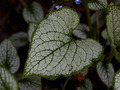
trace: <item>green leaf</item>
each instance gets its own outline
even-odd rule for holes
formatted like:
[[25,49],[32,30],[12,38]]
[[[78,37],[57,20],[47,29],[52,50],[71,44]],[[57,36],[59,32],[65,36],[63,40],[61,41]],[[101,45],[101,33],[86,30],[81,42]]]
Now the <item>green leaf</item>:
[[18,48],[19,47],[25,46],[27,43],[27,37],[28,39],[27,33],[23,32],[19,32],[14,34],[10,37],[10,39],[12,42],[14,46]]
[[92,84],[90,80],[89,79],[85,79],[85,81],[80,84],[80,87],[77,87],[77,90],[93,90]]
[[118,46],[120,43],[120,7],[116,6],[112,4],[110,4],[109,9],[109,14],[107,16],[107,30],[110,41],[111,44],[115,46]]
[[114,4],[116,5],[120,5],[120,0],[113,0]]
[[35,2],[33,2],[30,7],[26,8],[23,9],[23,16],[25,21],[29,23],[30,22],[38,23],[44,16],[44,13],[42,7],[39,3]]
[[88,4],[89,9],[96,10],[100,10],[106,8],[107,8],[108,4],[107,0],[93,0],[89,3]]
[[18,84],[14,76],[12,75],[14,74],[12,74],[4,67],[0,65],[0,90],[20,90],[18,88]]
[[108,36],[107,29],[104,29],[101,34],[104,39],[108,40]]
[[84,24],[79,24],[77,28],[73,31],[73,35],[74,35],[79,38],[82,39],[86,39],[87,37],[88,32],[90,31],[88,26]]
[[56,77],[61,75],[66,76],[70,75],[73,73],[80,71],[85,68],[89,66],[93,63],[92,60],[95,59],[96,59],[101,55],[102,51],[102,46],[98,43],[95,41],[90,39],[82,40],[76,40],[72,39],[72,33],[79,23],[79,17],[78,13],[71,9],[66,7],[62,8],[58,9],[60,10],[56,10],[51,13],[43,20],[39,23],[33,36],[30,48],[27,61],[26,62],[24,71],[23,76],[23,78],[33,75],[48,76]]
[[29,27],[28,36],[29,42],[31,42],[31,40],[33,33],[35,30],[36,24],[34,23],[30,23]]
[[42,90],[41,77],[37,76],[33,76],[26,78],[19,81],[19,86],[20,90]]
[[114,86],[113,84],[114,90],[120,90],[120,70],[118,70],[115,75],[114,78]]
[[107,64],[105,64],[101,62],[100,61],[97,65],[97,71],[99,76],[101,80],[107,87],[111,87],[113,84],[114,70],[114,69],[111,63]]
[[85,69],[80,73],[84,76],[86,76],[88,72],[88,68],[86,69]]
[[19,56],[17,54],[16,50],[12,44],[10,40],[7,39],[3,41],[0,46],[0,65],[3,65],[11,71],[11,73],[15,73],[18,69],[20,64]]

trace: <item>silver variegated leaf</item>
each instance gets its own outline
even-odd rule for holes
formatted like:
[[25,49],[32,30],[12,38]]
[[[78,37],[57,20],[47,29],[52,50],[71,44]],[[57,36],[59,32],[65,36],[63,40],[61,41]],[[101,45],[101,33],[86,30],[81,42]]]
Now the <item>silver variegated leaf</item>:
[[29,23],[30,22],[38,23],[44,16],[44,13],[42,7],[39,3],[35,2],[33,2],[30,7],[32,8],[24,8],[23,11],[23,16],[25,21]]
[[18,84],[14,76],[12,75],[14,74],[12,74],[4,67],[0,65],[0,90],[20,90],[18,88]]
[[80,84],[80,87],[77,87],[77,90],[93,90],[93,88],[92,84],[90,80],[86,78],[85,81]]
[[117,72],[116,73],[114,77],[114,90],[120,90],[120,70]]
[[104,39],[108,40],[108,36],[107,29],[104,29],[101,34]]
[[19,55],[18,57],[17,52],[15,48],[12,44],[10,40],[7,39],[3,41],[0,45],[0,65],[2,65],[9,69],[11,72],[11,73],[15,73],[18,69],[20,64]]
[[19,81],[19,86],[20,90],[42,90],[41,77],[37,76],[33,76],[26,78]]
[[30,23],[29,27],[28,36],[29,42],[31,42],[32,35],[35,30],[35,28],[37,24],[33,23]]
[[107,64],[105,64],[101,62],[100,61],[97,65],[97,71],[99,76],[101,80],[107,87],[111,87],[113,84],[114,70],[114,69],[111,63]]
[[25,46],[27,44],[28,38],[27,33],[23,32],[19,32],[14,34],[10,37],[10,39],[12,42],[14,46],[18,48],[19,47]]
[[74,35],[79,38],[82,39],[86,39],[87,37],[87,35],[89,31],[89,27],[87,25],[83,24],[79,24],[77,28],[73,31],[73,35]]
[[95,0],[91,1],[89,4],[88,2],[88,7],[93,10],[100,10],[106,8],[107,8],[108,4],[107,0]]
[[61,75],[66,76],[70,75],[76,72],[80,71],[89,66],[92,65],[93,61],[91,60],[96,59],[101,55],[102,51],[102,47],[99,43],[95,41],[90,39],[82,40],[76,40],[72,39],[72,33],[79,23],[79,15],[73,10],[69,8],[65,7],[54,11],[48,15],[45,19],[41,21],[37,27],[33,37],[32,40],[30,48],[23,75],[23,78],[33,75],[37,75],[44,76],[49,77],[47,76],[57,77]]
[[120,7],[116,6],[112,4],[110,4],[109,9],[109,14],[107,16],[107,30],[110,41],[114,46],[118,46],[120,43]]

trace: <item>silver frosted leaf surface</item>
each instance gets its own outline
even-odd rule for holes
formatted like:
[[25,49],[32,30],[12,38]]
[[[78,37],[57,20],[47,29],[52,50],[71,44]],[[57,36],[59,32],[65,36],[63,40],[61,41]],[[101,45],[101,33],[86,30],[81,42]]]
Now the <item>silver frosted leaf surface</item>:
[[80,87],[77,87],[77,90],[93,90],[92,82],[88,79],[86,78],[84,82],[83,81],[81,85],[80,83]]
[[88,4],[89,9],[96,10],[100,10],[106,8],[107,8],[108,4],[107,0],[94,0],[89,3]]
[[74,35],[79,38],[82,39],[86,39],[87,37],[88,32],[90,31],[88,26],[84,24],[79,24],[77,28],[73,31],[73,35]]
[[28,8],[24,8],[23,11],[23,16],[25,21],[29,23],[30,22],[38,23],[44,16],[44,13],[42,7],[39,3],[35,2],[34,1],[31,5],[31,8],[33,9],[29,10]]
[[110,4],[109,9],[109,14],[107,16],[107,30],[108,34],[111,44],[113,44],[115,46],[119,46],[120,42],[120,7],[116,6],[112,4]]
[[107,29],[104,29],[101,34],[104,39],[108,40],[109,37],[108,36]]
[[115,74],[113,66],[111,63],[107,64],[105,64],[101,62],[100,61],[97,65],[97,71],[99,76],[101,80],[107,87],[111,87],[113,84],[113,82],[114,72]]
[[14,34],[10,37],[10,39],[12,42],[14,46],[18,48],[19,47],[25,46],[27,44],[28,38],[27,33],[23,32],[19,32]]
[[20,90],[42,90],[41,77],[37,76],[33,76],[26,78],[19,81],[19,86]]
[[14,74],[12,74],[4,67],[0,65],[0,90],[20,90],[18,88],[18,84],[14,76],[12,75]]
[[30,43],[31,41],[31,40],[33,33],[35,30],[35,28],[37,24],[33,23],[30,23],[29,25],[28,38]]
[[66,76],[68,76],[76,72],[80,71],[89,66],[92,65],[92,60],[97,58],[100,57],[103,48],[102,47],[99,43],[95,41],[90,39],[82,40],[75,40],[71,38],[72,34],[72,31],[76,28],[79,23],[79,15],[75,11],[70,8],[64,7],[54,11],[47,16],[44,20],[39,23],[32,39],[31,45],[30,48],[23,75],[23,78],[33,75],[37,75],[49,77],[47,76],[58,77],[61,75]]
[[19,68],[20,63],[19,56],[18,57],[17,52],[15,48],[12,44],[10,40],[7,39],[3,41],[0,45],[0,65],[2,65],[9,69],[11,72],[11,73],[15,73]]
[[117,71],[114,77],[114,87],[113,85],[114,89],[115,90],[120,90],[120,70],[118,71]]

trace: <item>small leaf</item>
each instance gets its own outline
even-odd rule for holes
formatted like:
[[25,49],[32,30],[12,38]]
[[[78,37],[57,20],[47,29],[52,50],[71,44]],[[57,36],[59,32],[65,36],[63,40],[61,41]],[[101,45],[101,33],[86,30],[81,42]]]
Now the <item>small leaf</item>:
[[79,24],[77,28],[73,31],[73,35],[74,35],[79,38],[82,39],[86,39],[87,37],[87,35],[89,31],[89,27],[87,25],[83,24]]
[[42,90],[41,77],[37,76],[33,76],[26,78],[19,81],[19,86],[20,90]]
[[42,7],[39,3],[35,2],[33,2],[29,8],[24,8],[23,11],[23,16],[25,20],[25,21],[29,23],[30,22],[38,23],[44,16],[44,13]]
[[120,43],[120,7],[116,6],[112,4],[110,4],[109,9],[109,14],[107,16],[107,30],[110,41],[110,43],[114,45],[114,46],[118,46]]
[[18,88],[18,84],[14,76],[12,75],[14,74],[12,74],[4,67],[0,65],[0,90],[20,90]]
[[30,23],[29,27],[28,36],[29,42],[31,42],[32,35],[35,30],[36,24],[34,23]]
[[93,63],[92,60],[95,59],[96,59],[101,55],[102,51],[102,46],[98,43],[95,41],[90,39],[84,40],[76,40],[72,39],[72,33],[79,23],[79,15],[73,10],[69,8],[65,7],[54,11],[50,14],[43,20],[39,23],[32,39],[31,46],[26,63],[23,75],[23,78],[33,75],[37,75],[44,76],[49,77],[47,76],[57,77],[61,75],[66,76],[70,75],[73,73],[80,71],[85,68],[89,66]]
[[88,7],[93,10],[101,10],[102,9],[107,8],[108,4],[107,0],[92,0],[89,4],[88,2]]
[[77,90],[93,90],[92,84],[90,80],[89,79],[85,79],[85,81],[80,84],[80,87],[77,87]]
[[0,46],[0,65],[3,65],[11,71],[11,73],[15,73],[18,69],[20,64],[20,61],[18,56],[16,50],[10,41],[10,40],[7,39],[3,41]]
[[27,40],[28,36],[27,38],[27,33],[23,32],[17,32],[19,33],[13,34],[10,38],[10,39],[15,47],[21,47],[26,45],[27,44]]
[[107,40],[108,40],[108,36],[107,29],[104,29],[101,34],[102,34],[102,37]]
[[101,62],[100,61],[97,65],[97,71],[99,76],[102,81],[107,87],[111,87],[113,84],[114,70],[114,69],[111,63],[107,64],[105,64]]
[[86,76],[88,72],[88,69],[85,69],[80,73],[84,76]]
[[114,90],[120,90],[120,70],[115,74],[114,79]]

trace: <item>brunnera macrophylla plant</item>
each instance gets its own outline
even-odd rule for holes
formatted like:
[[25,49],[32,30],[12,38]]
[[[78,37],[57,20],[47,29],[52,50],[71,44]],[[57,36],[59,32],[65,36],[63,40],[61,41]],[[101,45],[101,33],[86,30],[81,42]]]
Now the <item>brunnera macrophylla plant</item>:
[[[29,24],[28,33],[22,32],[17,33],[13,35],[8,39],[4,40],[0,45],[0,90],[42,90],[41,77],[48,79],[55,79],[61,76],[68,77],[68,79],[64,85],[63,90],[65,90],[65,87],[69,79],[73,76],[81,83],[77,90],[93,90],[94,88],[91,81],[87,76],[88,68],[94,65],[96,68],[97,73],[103,83],[107,86],[108,90],[113,86],[114,90],[120,90],[120,69],[115,75],[114,66],[111,60],[115,57],[120,63],[120,53],[117,49],[120,44],[120,6],[117,6],[119,1],[117,0],[113,0],[114,3],[109,4],[108,0],[89,0],[91,1],[83,0],[75,0],[74,3],[78,4],[82,3],[86,10],[86,14],[88,22],[88,25],[80,23],[80,17],[76,11],[72,8],[61,6],[58,10],[54,10],[44,17],[42,6],[38,2],[33,2],[30,6],[26,6],[23,10],[23,16],[26,22]],[[26,43],[30,42],[28,57],[26,61],[23,73],[17,72],[19,68],[20,64],[20,59],[17,53],[16,48],[23,47]],[[108,43],[112,49],[106,59],[104,56],[104,47],[102,43],[101,45],[100,38],[100,34]],[[97,12],[90,17],[90,10],[96,11]],[[68,2],[73,3],[71,0],[62,0],[62,2]],[[104,26],[104,29],[101,34],[99,30]],[[101,18],[106,16],[106,24],[105,20]],[[97,28],[92,26],[96,23]],[[104,14],[104,11],[107,11],[107,14]],[[101,20],[100,22],[99,17]]]

